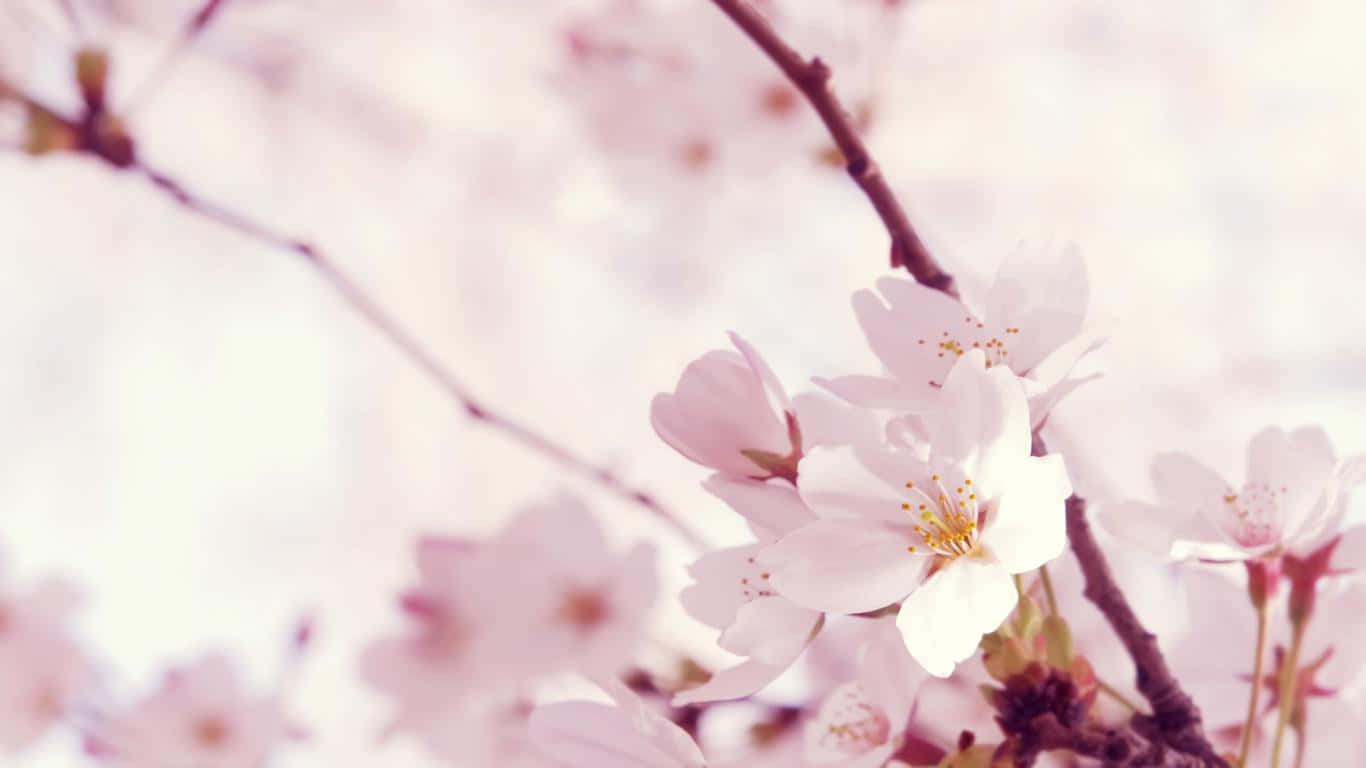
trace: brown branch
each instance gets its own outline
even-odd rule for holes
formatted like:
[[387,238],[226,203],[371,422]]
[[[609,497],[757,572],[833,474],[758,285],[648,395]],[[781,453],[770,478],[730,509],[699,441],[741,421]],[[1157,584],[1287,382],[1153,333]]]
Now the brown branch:
[[1155,636],[1142,625],[1116,581],[1087,521],[1085,500],[1074,495],[1066,502],[1066,525],[1068,538],[1085,578],[1084,594],[1104,615],[1134,661],[1137,688],[1150,704],[1153,714],[1135,714],[1131,723],[1139,733],[1152,740],[1162,742],[1183,753],[1201,761],[1193,765],[1210,766],[1227,766],[1204,736],[1200,711],[1193,699],[1183,690],[1168,666]]
[[1032,765],[1038,753],[1051,750],[1066,750],[1080,756],[1096,759],[1108,768],[1207,768],[1212,764],[1200,757],[1184,753],[1169,747],[1162,742],[1146,738],[1131,727],[1111,727],[1089,721],[1071,729],[1064,725],[1052,714],[1038,716],[1030,725],[1031,746],[1027,753],[1021,756],[1020,765]]
[[628,485],[607,468],[596,466],[528,426],[492,409],[472,395],[462,382],[370,294],[315,245],[277,232],[239,213],[204,200],[191,192],[180,182],[140,163],[131,166],[183,208],[256,241],[298,256],[332,288],[345,304],[390,343],[449,397],[459,403],[469,417],[512,438],[523,445],[590,479],[610,492],[650,512],[672,528],[684,541],[701,552],[707,549],[704,539],[650,493]]
[[712,0],[779,68],[815,109],[845,160],[847,172],[868,198],[891,237],[891,260],[893,266],[904,266],[919,283],[958,298],[953,276],[942,269],[923,243],[855,128],[854,121],[830,88],[831,70],[820,58],[805,59],[782,39],[764,17],[745,0]]

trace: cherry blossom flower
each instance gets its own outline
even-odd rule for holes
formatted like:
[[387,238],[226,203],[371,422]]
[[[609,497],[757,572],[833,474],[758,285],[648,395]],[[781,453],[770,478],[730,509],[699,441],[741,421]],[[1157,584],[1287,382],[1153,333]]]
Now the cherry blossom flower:
[[686,732],[653,710],[622,684],[614,680],[605,680],[598,683],[609,694],[615,705],[584,701],[565,701],[540,707],[532,713],[529,726],[532,739],[553,764],[570,768],[705,768],[706,761],[700,748]]
[[924,672],[908,656],[893,617],[881,619],[870,640],[859,652],[857,679],[840,686],[827,696],[816,714],[805,726],[806,757],[808,765],[844,768],[881,768],[903,745],[918,690],[925,677]]
[[72,613],[79,601],[73,589],[58,581],[45,581],[25,593],[0,592],[0,682],[0,755],[16,753],[29,747],[68,712],[85,685],[92,681],[92,670],[84,654],[71,635],[68,625]]
[[[1305,756],[1293,762],[1297,765],[1328,765],[1341,756],[1362,754],[1366,739],[1359,726],[1362,709],[1360,685],[1366,666],[1366,645],[1358,641],[1360,616],[1366,609],[1366,583],[1337,581],[1319,587],[1319,608],[1306,630],[1296,672],[1291,724],[1301,733]],[[1256,636],[1254,615],[1240,595],[1242,586],[1220,574],[1192,570],[1183,576],[1190,619],[1187,631],[1167,644],[1168,657],[1184,687],[1197,699],[1212,737],[1225,748],[1235,750],[1246,718]],[[1288,631],[1278,622],[1269,644],[1263,673],[1261,707],[1254,721],[1252,765],[1270,764],[1261,753],[1270,746],[1277,718],[1283,662],[1289,642]],[[1272,606],[1279,609],[1286,601],[1277,600]]]
[[630,664],[657,591],[653,546],[642,544],[619,556],[610,550],[593,515],[574,498],[560,497],[523,509],[499,535],[479,544],[427,538],[418,545],[419,586],[404,596],[400,603],[413,625],[410,632],[375,642],[362,658],[362,673],[369,683],[394,698],[399,709],[389,731],[412,731],[427,740],[438,739],[448,720],[468,705],[470,695],[495,690],[515,690],[549,674],[571,670],[611,674]]
[[966,355],[946,377],[937,408],[924,417],[930,447],[926,459],[890,445],[878,453],[853,447],[816,448],[800,464],[800,493],[820,518],[790,534],[763,552],[758,562],[770,570],[776,591],[803,606],[830,612],[855,613],[878,609],[905,599],[898,620],[910,653],[935,676],[949,676],[955,664],[973,654],[982,634],[994,630],[1016,605],[1012,575],[1034,569],[1060,554],[1064,544],[1063,502],[1072,490],[1060,456],[1032,457],[1028,406],[1018,381],[1005,367],[986,368],[981,350]]
[[916,413],[932,408],[950,370],[970,351],[980,350],[987,367],[1003,367],[1020,376],[1029,400],[1032,427],[1039,428],[1056,402],[1088,379],[1071,377],[1079,360],[1104,340],[1098,332],[1082,330],[1088,302],[1088,284],[1085,264],[1074,246],[1055,253],[1053,263],[1043,266],[1019,254],[1006,260],[986,296],[985,309],[980,315],[953,298],[909,280],[885,277],[877,282],[880,295],[865,289],[853,295],[853,307],[871,348],[887,369],[884,376],[854,375],[816,381],[851,402],[869,407]]
[[651,422],[658,436],[690,460],[734,477],[795,477],[795,467],[801,453],[801,435],[792,406],[780,382],[753,347],[733,332],[730,337],[739,352],[712,351],[687,366],[673,394],[657,394],[651,405]]
[[525,508],[489,546],[499,566],[495,581],[478,585],[493,597],[496,610],[483,616],[495,654],[484,663],[526,671],[528,660],[533,660],[531,669],[541,673],[576,671],[597,675],[614,675],[630,665],[642,637],[644,626],[658,593],[654,545],[642,541],[619,555],[605,541],[601,526],[585,506],[575,498],[562,496]]
[[400,597],[400,606],[411,624],[409,632],[375,641],[361,657],[361,674],[368,684],[395,698],[399,709],[389,727],[390,732],[407,729],[423,735],[450,717],[450,712],[462,704],[465,693],[491,683],[483,658],[491,653],[486,634],[479,631],[484,620],[495,606],[485,586],[496,572],[494,563],[473,542],[429,537],[418,542],[416,558],[419,584]]
[[118,768],[163,768],[167,766],[193,766],[205,768],[257,768],[284,743],[298,734],[286,717],[277,694],[255,694],[245,690],[227,657],[213,654],[187,666],[169,672],[155,692],[125,712],[113,715],[97,724],[88,739],[90,751],[108,765]]
[[823,614],[797,605],[774,591],[769,584],[770,574],[756,563],[761,548],[816,518],[792,488],[775,481],[732,480],[717,475],[707,482],[709,490],[732,504],[760,532],[761,540],[753,544],[719,550],[703,556],[689,568],[695,582],[679,595],[685,610],[698,621],[723,631],[717,644],[733,653],[748,657],[742,664],[715,672],[706,684],[679,693],[673,705],[738,698],[754,693],[776,679],[798,658],[819,626]]
[[1107,505],[1099,511],[1102,523],[1117,535],[1158,553],[1180,559],[1243,560],[1291,554],[1306,556],[1337,534],[1344,512],[1343,492],[1358,481],[1355,473],[1345,474],[1342,469],[1355,463],[1339,464],[1326,434],[1318,427],[1305,427],[1289,432],[1273,426],[1258,433],[1249,444],[1246,481],[1237,488],[1190,456],[1173,452],[1155,458],[1151,472],[1159,503],[1127,502]]

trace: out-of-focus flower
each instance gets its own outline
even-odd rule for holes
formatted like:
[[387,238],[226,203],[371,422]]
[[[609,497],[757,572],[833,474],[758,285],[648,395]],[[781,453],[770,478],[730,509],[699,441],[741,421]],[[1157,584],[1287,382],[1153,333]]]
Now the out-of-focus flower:
[[205,768],[258,768],[287,741],[298,734],[285,715],[278,694],[254,694],[244,689],[227,657],[213,654],[189,666],[169,671],[158,690],[123,713],[116,714],[96,724],[88,738],[89,751],[105,763],[116,768],[164,768],[168,766],[193,766]]
[[1188,455],[1171,452],[1157,456],[1150,471],[1159,503],[1127,502],[1109,505],[1100,509],[1100,519],[1109,530],[1154,552],[1180,559],[1244,560],[1290,554],[1305,557],[1337,534],[1344,512],[1343,494],[1360,479],[1341,470],[1355,461],[1340,465],[1325,433],[1318,427],[1303,427],[1290,432],[1272,426],[1256,434],[1249,445],[1246,481],[1239,489],[1227,483],[1219,475]]
[[394,698],[398,709],[389,732],[409,731],[441,751],[453,723],[493,692],[505,699],[548,674],[572,670],[611,675],[631,663],[657,590],[653,547],[643,543],[620,555],[611,551],[594,516],[577,499],[561,497],[524,509],[499,535],[479,543],[426,538],[418,544],[419,585],[400,600],[414,627],[407,633],[375,642],[362,657],[362,673],[369,683]]
[[739,698],[756,692],[776,679],[798,658],[819,626],[823,614],[798,605],[775,592],[769,584],[771,574],[756,562],[762,547],[816,519],[791,486],[770,482],[727,479],[717,475],[707,482],[707,488],[728,501],[759,530],[764,530],[758,543],[711,552],[694,563],[689,570],[696,583],[683,590],[679,599],[692,617],[722,632],[717,644],[731,652],[748,658],[739,665],[715,672],[706,684],[679,693],[674,700],[675,707],[697,702]]
[[844,768],[881,768],[906,742],[906,732],[920,684],[926,679],[924,673],[908,656],[893,618],[877,619],[880,625],[860,652],[857,679],[840,686],[827,696],[817,713],[805,726],[806,757],[808,765]]
[[665,442],[693,461],[734,477],[784,477],[793,480],[801,453],[801,436],[795,413],[779,380],[755,349],[735,333],[729,336],[740,353],[716,349],[688,365],[681,377],[674,393],[657,394],[651,405],[651,421],[656,432]]
[[1085,264],[1074,246],[1057,252],[1052,263],[1042,264],[1018,254],[1007,259],[987,294],[984,311],[980,315],[943,293],[901,278],[883,278],[877,282],[881,297],[869,290],[857,291],[852,303],[870,347],[886,368],[885,376],[858,375],[816,380],[832,392],[854,403],[869,407],[916,413],[932,408],[950,370],[968,353],[979,349],[987,367],[1004,367],[1020,377],[1028,397],[1033,427],[1041,427],[1053,405],[1087,379],[1071,377],[1079,360],[1104,340],[1097,332],[1083,330],[1089,291]]
[[706,761],[700,748],[686,732],[651,709],[626,687],[615,680],[605,680],[599,683],[613,700],[615,705],[584,701],[566,701],[539,707],[530,716],[530,733],[534,742],[554,764],[568,768],[704,768]]
[[[1361,754],[1366,747],[1366,736],[1359,727],[1361,706],[1359,685],[1366,666],[1366,645],[1358,641],[1360,616],[1366,609],[1366,582],[1337,581],[1325,583],[1318,588],[1319,608],[1306,628],[1294,682],[1290,723],[1301,735],[1305,757],[1292,763],[1302,765],[1336,765],[1342,756]],[[1190,619],[1189,631],[1166,645],[1167,657],[1179,679],[1200,705],[1209,732],[1223,748],[1236,749],[1246,715],[1253,668],[1256,632],[1255,613],[1240,596],[1238,583],[1214,573],[1193,570],[1184,575]],[[1259,752],[1271,746],[1279,705],[1281,675],[1289,641],[1288,631],[1277,621],[1268,647],[1262,679],[1261,707],[1253,723],[1253,766],[1270,763]],[[1285,603],[1279,599],[1271,606],[1277,609]]]
[[494,613],[480,617],[489,627],[491,642],[498,650],[491,664],[505,663],[521,671],[530,659],[537,672],[577,671],[598,675],[617,674],[630,665],[643,635],[644,626],[658,593],[654,545],[642,541],[623,553],[614,552],[605,539],[599,523],[582,503],[571,497],[563,496],[524,509],[489,546],[497,568],[496,581],[479,585],[485,591],[499,593]]
[[490,577],[497,573],[488,557],[472,542],[432,537],[421,540],[417,546],[418,585],[400,597],[400,605],[412,625],[408,633],[375,641],[362,655],[361,674],[370,685],[395,698],[398,709],[389,730],[411,730],[425,734],[428,723],[441,723],[470,691],[488,683],[488,668],[481,660],[492,652],[481,625],[491,616]]
[[801,462],[800,495],[820,517],[765,550],[758,561],[770,570],[777,591],[800,605],[829,612],[856,613],[882,608],[905,598],[898,619],[909,652],[935,676],[949,676],[955,664],[973,653],[982,635],[995,629],[1016,604],[1012,575],[1034,569],[1060,554],[1064,544],[1063,502],[1071,488],[1060,456],[1032,457],[1028,406],[1016,377],[1003,367],[986,369],[982,351],[973,351],[954,367],[945,381],[937,408],[923,418],[929,441],[927,460],[891,446],[878,454],[852,447],[818,448]]
[[16,753],[30,746],[68,712],[84,685],[91,681],[92,671],[84,654],[71,636],[68,624],[78,599],[73,589],[58,581],[46,581],[26,593],[0,592],[0,755]]

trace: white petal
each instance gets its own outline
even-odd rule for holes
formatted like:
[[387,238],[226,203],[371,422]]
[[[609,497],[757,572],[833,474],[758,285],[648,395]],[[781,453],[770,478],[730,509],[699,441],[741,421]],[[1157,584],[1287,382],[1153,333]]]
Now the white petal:
[[1129,543],[1137,545],[1150,553],[1164,557],[1171,556],[1173,543],[1179,538],[1190,538],[1184,534],[1190,527],[1191,511],[1168,506],[1154,505],[1141,502],[1118,502],[1098,505],[1094,509],[1100,523],[1111,534]]
[[852,446],[816,447],[800,462],[798,483],[801,497],[816,514],[825,518],[859,518],[896,525],[909,524],[909,519],[901,509],[906,472],[890,478],[884,474],[897,471],[894,458],[877,462],[883,466],[870,467],[868,459],[879,459],[877,455]]
[[1156,457],[1151,468],[1151,478],[1159,498],[1164,502],[1178,506],[1183,506],[1192,510],[1208,508],[1232,489],[1222,478],[1204,465],[1188,455],[1177,453],[1164,453]]
[[979,492],[991,497],[998,490],[993,484],[1013,472],[1020,462],[1031,455],[1031,439],[1029,409],[1024,393],[1015,376],[1003,366],[986,369],[984,354],[978,349],[962,357],[949,374],[941,393],[941,406],[924,417],[930,431],[932,463],[944,461],[963,467],[979,486]]
[[672,699],[672,706],[680,707],[696,703],[730,700],[744,698],[754,694],[766,687],[784,673],[790,665],[773,665],[764,663],[754,659],[749,659],[737,665],[716,671],[706,683],[680,692]]
[[783,597],[776,596],[755,598],[740,608],[733,623],[722,635],[717,644],[722,648],[738,655],[749,656],[767,664],[787,666],[799,655],[811,638],[812,632],[821,616],[819,612],[804,608]]
[[845,401],[865,408],[914,412],[930,408],[937,397],[937,391],[930,387],[910,387],[898,379],[864,375],[848,375],[831,378],[813,377],[814,382]]
[[997,497],[996,506],[982,533],[982,544],[1012,573],[1020,573],[1037,568],[1061,554],[1065,545],[1065,518],[1064,501],[1071,493],[1071,485],[1061,456],[1028,457],[1022,468],[1015,473]]
[[752,530],[762,539],[773,539],[789,533],[802,525],[815,519],[815,515],[791,485],[783,481],[767,481],[729,477],[717,473],[702,483],[705,489],[725,502],[748,522]]
[[778,592],[799,605],[815,610],[842,613],[858,613],[884,607],[904,597],[919,583],[928,559],[908,551],[917,541],[909,530],[899,530],[874,522],[848,519],[844,520],[819,520],[787,536],[761,553],[759,563],[771,571],[771,583]]
[[993,561],[963,557],[953,561],[934,574],[903,603],[896,622],[910,653],[932,676],[949,677],[956,664],[972,656],[978,647],[982,635],[997,629],[1014,608],[1017,598],[1010,574],[1001,564]]
[[803,392],[793,397],[793,404],[801,427],[803,447],[808,451],[819,445],[870,445],[882,442],[884,418],[868,408],[849,404],[829,395],[818,392]]

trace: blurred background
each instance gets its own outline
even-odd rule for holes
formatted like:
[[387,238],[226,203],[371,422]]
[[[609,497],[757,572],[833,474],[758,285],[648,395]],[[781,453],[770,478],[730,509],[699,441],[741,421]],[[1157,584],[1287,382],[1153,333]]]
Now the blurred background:
[[[761,350],[792,392],[810,388],[810,376],[876,370],[849,309],[849,294],[888,273],[886,232],[831,157],[818,122],[745,39],[703,0],[393,0],[227,0],[199,31],[187,32],[202,0],[0,0],[0,78],[66,115],[80,112],[72,56],[85,45],[109,52],[109,100],[145,162],[219,205],[318,246],[385,304],[484,401],[656,494],[719,544],[741,540],[740,523],[697,485],[705,475],[654,438],[647,416],[651,395],[672,388],[685,363],[739,331]],[[261,687],[274,680],[294,624],[312,615],[319,634],[288,701],[312,738],[282,754],[278,766],[427,766],[423,750],[402,738],[375,747],[389,704],[358,681],[355,660],[368,640],[399,624],[392,597],[413,579],[411,545],[419,533],[488,533],[524,504],[568,488],[586,497],[618,543],[646,536],[662,543],[665,586],[676,594],[689,553],[664,526],[474,421],[347,308],[303,260],[190,212],[143,178],[83,153],[26,154],[23,115],[13,102],[0,107],[0,553],[6,585],[60,574],[85,595],[77,627],[118,691],[143,689],[165,666],[218,648],[234,656]],[[793,45],[831,61],[837,89],[855,109],[874,153],[931,248],[973,296],[1020,239],[1078,243],[1091,268],[1093,317],[1115,328],[1100,358],[1106,377],[1073,395],[1053,420],[1117,495],[1144,495],[1153,452],[1184,449],[1239,478],[1247,437],[1266,424],[1322,423],[1342,454],[1366,450],[1366,258],[1366,91],[1360,3],[1130,2],[1099,0],[775,0],[766,6]],[[656,632],[673,646],[709,648],[712,637],[661,599]],[[56,730],[17,766],[77,765],[77,737]]]

